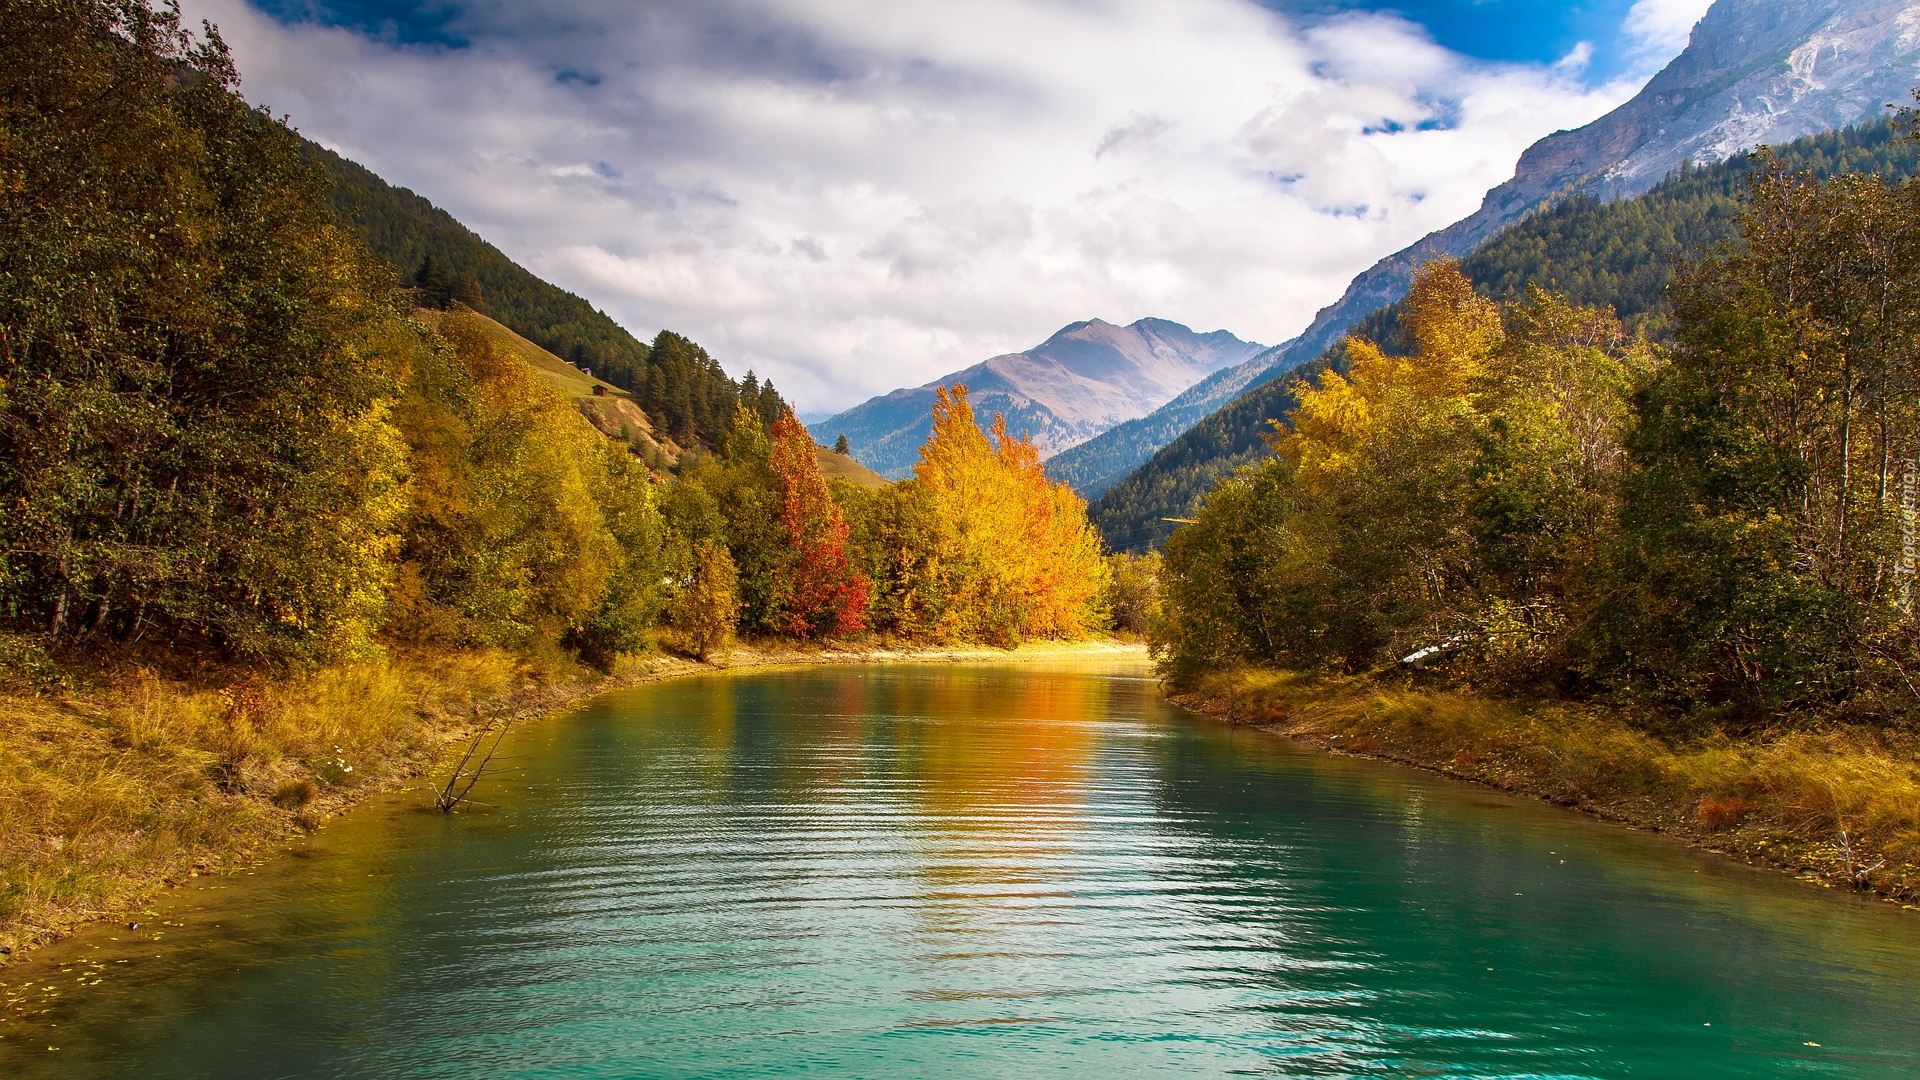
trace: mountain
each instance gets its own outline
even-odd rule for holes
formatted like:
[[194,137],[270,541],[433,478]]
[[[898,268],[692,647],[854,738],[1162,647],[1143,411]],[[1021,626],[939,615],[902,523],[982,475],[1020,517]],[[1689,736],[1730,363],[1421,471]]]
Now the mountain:
[[908,475],[931,428],[930,412],[937,386],[966,385],[976,414],[984,422],[996,412],[1005,415],[1009,431],[1027,434],[1047,457],[1165,403],[1210,373],[1246,360],[1266,349],[1223,330],[1201,334],[1174,322],[1148,318],[1123,327],[1097,319],[1068,325],[1033,350],[1001,355],[920,386],[881,395],[810,427],[816,438],[829,443],[844,434],[856,459],[891,479]]
[[1068,484],[1087,498],[1096,498],[1188,428],[1263,379],[1271,377],[1273,358],[1284,345],[1263,351],[1235,365],[1215,371],[1147,415],[1124,422],[1055,455],[1045,463],[1049,477]]
[[[1499,232],[1461,260],[1461,269],[1483,293],[1504,300],[1519,298],[1531,284],[1552,288],[1577,304],[1612,306],[1629,327],[1660,338],[1669,314],[1664,292],[1678,261],[1731,239],[1747,182],[1760,162],[1743,154],[1715,165],[1683,168],[1643,195],[1610,203],[1588,194],[1571,196]],[[1299,377],[1345,361],[1338,342],[1308,362],[1277,371],[1173,440],[1122,482],[1111,486],[1090,509],[1094,521],[1113,548],[1133,551],[1161,542],[1175,525],[1162,519],[1183,515],[1218,478],[1267,452],[1263,437],[1294,404],[1291,388]],[[1883,121],[1797,140],[1773,149],[1777,161],[1786,168],[1822,176],[1856,172],[1898,181],[1920,173],[1920,144],[1898,138],[1893,123]],[[1348,329],[1394,352],[1403,350],[1398,302],[1377,308]]]
[[[1266,366],[1249,380],[1247,392],[1277,402],[1287,382],[1338,342],[1359,319],[1404,295],[1415,265],[1435,257],[1465,255],[1500,231],[1544,209],[1582,195],[1603,204],[1648,191],[1671,174],[1699,163],[1718,163],[1757,145],[1782,142],[1879,117],[1885,105],[1907,101],[1920,79],[1920,4],[1888,0],[1717,0],[1693,30],[1688,47],[1629,102],[1583,128],[1555,133],[1534,144],[1521,157],[1514,178],[1491,190],[1476,213],[1384,259],[1356,278],[1337,302],[1321,310],[1302,334],[1257,360]],[[1101,491],[1096,518],[1128,520],[1122,532],[1140,532],[1147,519],[1183,514],[1197,490],[1161,475],[1131,476],[1118,485],[1111,474],[1086,477]],[[1079,453],[1090,457],[1116,450],[1104,465],[1136,457],[1153,440],[1140,437],[1133,446],[1089,445]],[[1166,431],[1175,421],[1149,415],[1136,431]],[[1117,431],[1106,440],[1117,445],[1126,437]],[[1053,468],[1077,468],[1077,459]]]
[[[478,328],[504,355],[518,358],[578,409],[586,420],[604,435],[625,442],[635,454],[657,469],[676,465],[683,449],[655,431],[651,420],[635,402],[632,394],[595,378],[491,318],[473,312]],[[426,309],[416,311],[416,315],[435,327],[448,313]]]
[[1717,0],[1694,27],[1688,47],[1628,102],[1585,127],[1548,136],[1524,151],[1512,179],[1491,190],[1476,213],[1380,261],[1353,281],[1340,300],[1319,312],[1311,325],[1274,362],[1278,369],[1304,362],[1338,339],[1357,318],[1404,295],[1416,265],[1434,257],[1463,255],[1504,227],[1543,205],[1579,192],[1607,201],[1644,193],[1685,163],[1716,163],[1760,145],[1776,144],[1882,116],[1886,104],[1909,102],[1920,79],[1920,4],[1891,0]]
[[[1874,119],[1887,103],[1906,102],[1920,79],[1920,4],[1865,0],[1719,0],[1698,23],[1688,47],[1629,102],[1588,126],[1547,136],[1524,152],[1512,179],[1490,191],[1478,212],[1382,260],[1354,279],[1340,300],[1321,310],[1302,334],[1252,361],[1236,377],[1235,393],[1250,390],[1311,361],[1365,314],[1404,295],[1415,265],[1437,256],[1462,256],[1505,226],[1568,196],[1583,193],[1608,201],[1643,193],[1683,164],[1719,162],[1757,145],[1777,143]],[[1197,402],[1175,402],[1131,424],[1120,426],[1049,462],[1050,474],[1097,498],[1209,411]],[[1205,398],[1214,409],[1232,399],[1230,395]]]

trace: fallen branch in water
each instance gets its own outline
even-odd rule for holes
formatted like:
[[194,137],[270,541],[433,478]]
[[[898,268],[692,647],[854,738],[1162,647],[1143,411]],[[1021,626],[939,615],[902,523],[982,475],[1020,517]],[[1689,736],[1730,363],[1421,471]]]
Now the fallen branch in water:
[[[483,725],[475,734],[470,744],[437,800],[436,804],[441,813],[451,813],[458,804],[466,799],[486,770],[513,723],[515,715],[510,713],[503,718],[496,718]],[[467,768],[490,733],[494,735],[493,743],[477,766],[469,774]],[[463,777],[466,783],[461,785]]]

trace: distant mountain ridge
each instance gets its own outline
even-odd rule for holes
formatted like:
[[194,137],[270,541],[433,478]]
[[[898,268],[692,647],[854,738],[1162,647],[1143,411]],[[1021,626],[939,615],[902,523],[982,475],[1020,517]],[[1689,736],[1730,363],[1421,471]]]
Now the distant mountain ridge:
[[[1644,193],[1684,163],[1714,163],[1759,145],[1780,143],[1876,118],[1887,103],[1906,103],[1920,78],[1920,4],[1904,0],[1717,0],[1693,30],[1688,47],[1630,101],[1585,127],[1546,136],[1523,153],[1513,178],[1490,191],[1476,213],[1382,260],[1354,279],[1340,299],[1321,310],[1303,333],[1250,362],[1236,392],[1247,392],[1314,360],[1366,314],[1405,295],[1414,267],[1433,257],[1461,257],[1505,227],[1568,196],[1585,193],[1607,201]],[[1197,421],[1190,403],[1170,403],[1166,410],[1104,434],[1049,463],[1049,471],[1093,498],[1101,495]],[[1206,399],[1217,409],[1232,399],[1230,395]]]
[[1097,498],[1155,452],[1210,414],[1274,374],[1273,358],[1285,344],[1263,351],[1235,365],[1214,371],[1163,405],[1144,416],[1128,420],[1055,455],[1045,463],[1049,477],[1068,484],[1087,499]]
[[1222,330],[1201,334],[1173,321],[1146,318],[1123,327],[1098,319],[1071,323],[1031,350],[997,356],[923,385],[881,395],[810,427],[817,439],[829,443],[846,434],[853,457],[890,479],[908,476],[931,429],[930,414],[937,386],[967,385],[976,414],[985,423],[995,412],[1005,415],[1009,431],[1028,435],[1046,457],[1148,412],[1215,371],[1237,365],[1267,348]]

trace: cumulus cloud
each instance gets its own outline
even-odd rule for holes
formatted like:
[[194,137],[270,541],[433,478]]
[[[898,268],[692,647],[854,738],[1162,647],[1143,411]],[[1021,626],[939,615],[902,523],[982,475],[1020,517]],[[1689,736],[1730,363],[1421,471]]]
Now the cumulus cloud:
[[[482,1],[463,8],[448,28],[466,46],[406,45],[320,25],[281,25],[239,0],[187,0],[188,15],[214,19],[235,49],[249,99],[289,115],[304,134],[431,198],[534,271],[589,298],[642,337],[668,326],[701,341],[736,374],[755,368],[808,408],[836,408],[1033,344],[1069,320],[1158,316],[1273,343],[1293,335],[1371,261],[1467,214],[1538,136],[1594,119],[1633,92],[1632,81],[1588,87],[1573,65],[1484,65],[1439,48],[1418,26],[1388,15],[1353,14],[1301,25],[1247,0],[974,0],[962,5],[890,0],[664,0],[639,6],[602,0]],[[1680,0],[1642,0],[1632,9],[1647,27],[1670,25]]]

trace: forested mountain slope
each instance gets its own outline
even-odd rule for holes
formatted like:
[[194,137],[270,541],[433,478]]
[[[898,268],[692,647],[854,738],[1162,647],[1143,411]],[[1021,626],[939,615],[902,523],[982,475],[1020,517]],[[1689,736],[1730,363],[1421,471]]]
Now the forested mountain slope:
[[[1904,103],[1920,79],[1920,38],[1911,29],[1920,19],[1920,5],[1908,0],[1718,0],[1695,27],[1689,46],[1626,104],[1583,128],[1548,135],[1524,152],[1512,179],[1491,190],[1476,213],[1382,260],[1354,279],[1340,300],[1321,310],[1306,330],[1234,374],[1239,387],[1254,387],[1312,361],[1367,313],[1404,295],[1414,266],[1438,256],[1462,257],[1507,225],[1576,193],[1612,200],[1644,192],[1684,164],[1718,162],[1756,145],[1773,144],[1876,119],[1887,103]],[[1050,472],[1095,497],[1212,409],[1184,402],[1107,433],[1049,463]],[[1217,408],[1233,396],[1225,394],[1206,403]]]
[[[1642,196],[1605,203],[1588,194],[1574,195],[1502,231],[1462,260],[1462,269],[1479,290],[1502,300],[1520,295],[1530,284],[1555,289],[1577,304],[1612,306],[1629,326],[1660,336],[1669,318],[1664,296],[1676,260],[1732,238],[1745,187],[1760,161],[1745,155],[1716,164],[1684,168]],[[1176,525],[1161,518],[1182,516],[1219,477],[1267,452],[1262,436],[1293,406],[1292,383],[1323,366],[1340,364],[1338,343],[1305,364],[1296,364],[1196,424],[1096,501],[1091,514],[1111,546],[1134,551],[1159,543]],[[1913,143],[1897,140],[1893,122],[1885,121],[1800,139],[1772,151],[1782,167],[1823,176],[1854,171],[1895,179],[1920,174],[1920,153]],[[1397,305],[1386,305],[1352,326],[1350,331],[1394,350],[1399,344]]]
[[1415,266],[1436,257],[1465,255],[1502,228],[1546,204],[1580,192],[1609,201],[1646,192],[1684,164],[1725,160],[1755,146],[1774,144],[1877,119],[1888,104],[1906,103],[1920,78],[1920,38],[1912,32],[1920,10],[1911,0],[1717,0],[1694,28],[1688,47],[1631,100],[1588,126],[1547,136],[1524,152],[1512,179],[1490,191],[1476,213],[1386,258],[1356,278],[1340,300],[1326,308],[1274,363],[1278,371],[1309,361],[1367,312],[1403,297]]
[[770,422],[782,405],[773,387],[750,376],[736,384],[704,350],[683,336],[665,331],[646,345],[582,298],[538,278],[428,200],[407,189],[394,186],[358,164],[307,141],[301,150],[333,180],[327,199],[337,218],[399,272],[402,283],[418,289],[423,304],[443,307],[456,300],[488,316],[547,351],[631,393],[662,435],[684,445],[716,446],[730,424],[735,401],[745,398]]
[[1049,476],[1073,486],[1083,497],[1096,498],[1182,432],[1262,380],[1271,377],[1272,359],[1284,345],[1260,352],[1252,358],[1214,372],[1147,415],[1128,420],[1048,459],[1046,469]]

